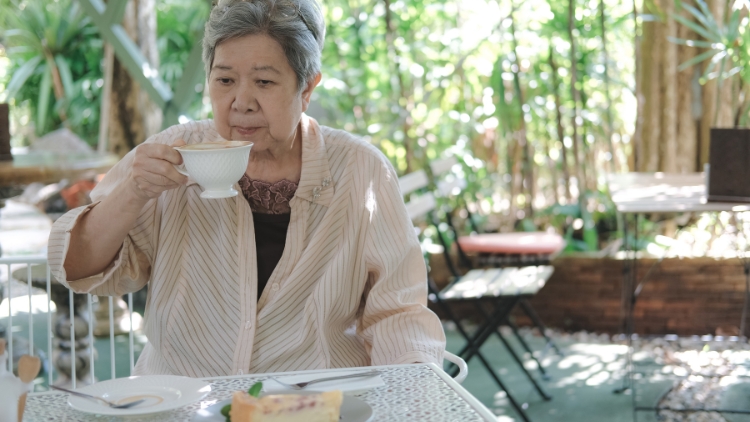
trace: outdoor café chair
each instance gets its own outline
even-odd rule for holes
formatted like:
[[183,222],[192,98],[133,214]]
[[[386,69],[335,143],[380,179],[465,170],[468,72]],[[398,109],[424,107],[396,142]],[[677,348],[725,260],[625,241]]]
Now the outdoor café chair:
[[[449,157],[433,161],[430,165],[436,195],[443,200],[445,221],[454,239],[459,263],[462,267],[472,270],[476,268],[492,268],[542,266],[547,265],[565,248],[565,240],[559,235],[554,233],[540,232],[484,233],[479,228],[465,198],[466,180],[456,176],[453,170],[459,164],[454,155]],[[546,333],[546,328],[528,300],[524,298],[519,301],[518,305],[534,324],[546,341],[545,350],[551,347],[559,356],[564,355],[554,342]],[[466,220],[472,231],[471,235],[465,236],[460,235],[453,221],[453,212],[460,207],[466,213]],[[516,326],[510,318],[507,323],[514,333],[525,350],[534,356],[528,345],[518,333]],[[449,268],[454,275],[459,275],[458,269],[444,250]],[[469,259],[468,254],[476,255],[476,265]],[[543,367],[538,365],[543,377],[548,377]]]
[[[486,272],[487,277],[460,276],[444,290],[440,291],[428,272],[429,297],[456,325],[457,329],[466,341],[466,346],[457,354],[467,362],[476,356],[499,387],[505,392],[511,404],[525,422],[529,420],[523,409],[515,399],[500,378],[497,372],[479,349],[493,333],[499,337],[521,369],[526,375],[542,398],[549,401],[551,398],[528,372],[519,357],[515,353],[498,329],[499,325],[507,320],[510,313],[520,299],[534,294],[542,287],[552,271],[552,266],[539,266],[539,267],[495,269]],[[413,222],[418,223],[426,219],[427,223],[435,227],[440,235],[440,222],[435,219],[437,203],[433,194],[429,192],[412,196],[405,206]],[[463,301],[475,303],[484,319],[480,327],[471,334],[468,333],[449,305],[452,301]],[[402,177],[399,181],[402,194],[410,194],[424,189],[428,184],[427,174],[421,170]],[[491,310],[484,310],[485,305],[490,305]]]

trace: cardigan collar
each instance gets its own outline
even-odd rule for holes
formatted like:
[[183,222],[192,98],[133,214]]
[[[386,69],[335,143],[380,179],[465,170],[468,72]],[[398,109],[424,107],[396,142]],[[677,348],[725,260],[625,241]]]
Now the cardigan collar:
[[321,129],[317,121],[303,113],[300,122],[302,141],[302,165],[300,181],[295,196],[313,203],[325,206],[329,206],[334,195],[334,187],[324,140]]
[[[328,207],[334,195],[334,186],[324,140],[320,126],[316,120],[303,113],[301,117],[300,124],[302,139],[302,166],[300,180],[295,196],[307,201]],[[216,136],[215,124],[212,120],[208,129],[210,134]],[[187,187],[196,183],[192,178],[188,178]]]

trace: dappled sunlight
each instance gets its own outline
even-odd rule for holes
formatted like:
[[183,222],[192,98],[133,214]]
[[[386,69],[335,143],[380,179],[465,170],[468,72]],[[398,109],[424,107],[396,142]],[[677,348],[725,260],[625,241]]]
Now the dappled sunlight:
[[499,391],[497,392],[496,392],[493,398],[493,406],[497,407],[504,406],[508,406],[510,403],[508,399],[507,394],[505,391]]
[[585,384],[588,386],[596,386],[602,384],[611,379],[611,374],[606,371],[602,371],[595,374],[587,379]]
[[621,345],[580,344],[576,344],[570,347],[571,354],[562,359],[557,365],[561,369],[568,369],[574,365],[581,367],[588,367],[596,363],[601,362],[609,363],[614,362],[622,358],[627,352],[627,346]]
[[372,223],[373,214],[374,214],[377,208],[377,201],[373,189],[373,182],[371,181],[369,186],[366,192],[365,204],[365,208],[369,211],[369,222]]
[[[33,294],[30,298],[25,295],[16,297],[11,299],[5,298],[0,304],[0,318],[6,318],[10,316],[12,310],[12,315],[15,316],[21,313],[29,314],[31,308],[32,314],[40,313],[44,313],[48,312],[48,305],[50,312],[56,312],[56,307],[54,302],[48,300],[46,294]],[[29,306],[31,301],[31,307]]]
[[577,385],[582,382],[588,386],[596,386],[613,381],[616,373],[621,373],[624,367],[623,357],[627,350],[627,346],[610,344],[575,344],[569,347],[568,354],[557,363],[557,368],[567,371],[573,371],[570,375],[561,378],[554,383],[556,387],[562,388],[566,386]]

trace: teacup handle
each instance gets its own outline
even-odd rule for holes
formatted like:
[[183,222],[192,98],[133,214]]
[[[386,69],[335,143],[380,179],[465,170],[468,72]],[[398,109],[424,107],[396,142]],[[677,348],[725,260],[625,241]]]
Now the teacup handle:
[[173,166],[177,172],[188,177],[190,177],[189,173],[184,169],[184,164],[180,165],[173,165]]
[[[185,167],[184,160],[182,165],[173,165],[176,171],[185,176],[190,177],[190,176],[186,170]],[[177,148],[173,147],[179,154],[180,152]]]

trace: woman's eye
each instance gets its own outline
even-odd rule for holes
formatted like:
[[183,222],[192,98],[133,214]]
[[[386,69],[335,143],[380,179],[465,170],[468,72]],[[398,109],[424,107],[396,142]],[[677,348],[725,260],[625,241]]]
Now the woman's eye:
[[260,80],[259,79],[258,84],[262,86],[267,86],[272,84],[273,82],[269,80]]
[[231,79],[227,78],[217,78],[217,80],[220,84],[225,85],[227,85],[231,83]]

